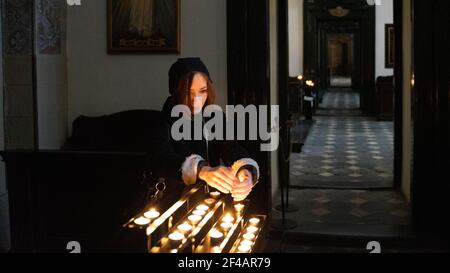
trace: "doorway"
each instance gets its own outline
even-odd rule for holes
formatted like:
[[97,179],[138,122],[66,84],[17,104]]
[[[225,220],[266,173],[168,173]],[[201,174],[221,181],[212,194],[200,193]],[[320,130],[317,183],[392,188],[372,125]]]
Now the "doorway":
[[353,73],[354,51],[354,35],[351,33],[330,33],[326,35],[327,43],[327,52],[328,81],[328,89],[333,88],[351,88],[353,81]]

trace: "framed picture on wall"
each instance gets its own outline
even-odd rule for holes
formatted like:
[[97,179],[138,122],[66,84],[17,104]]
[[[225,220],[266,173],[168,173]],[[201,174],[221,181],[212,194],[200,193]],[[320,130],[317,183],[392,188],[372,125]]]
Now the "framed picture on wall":
[[129,53],[146,54],[171,53],[177,54],[180,53],[180,0],[107,0],[108,40],[108,54],[125,54]]
[[394,25],[392,24],[386,24],[385,27],[385,67],[388,68],[394,68],[395,62],[395,36]]

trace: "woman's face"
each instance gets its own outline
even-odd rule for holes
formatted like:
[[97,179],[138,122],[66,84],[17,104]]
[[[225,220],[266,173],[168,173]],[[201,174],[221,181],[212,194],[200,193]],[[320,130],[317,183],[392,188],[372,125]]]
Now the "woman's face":
[[207,100],[208,96],[207,86],[207,82],[204,77],[201,73],[196,73],[193,78],[192,83],[190,90],[190,107],[193,114],[197,114],[200,113]]

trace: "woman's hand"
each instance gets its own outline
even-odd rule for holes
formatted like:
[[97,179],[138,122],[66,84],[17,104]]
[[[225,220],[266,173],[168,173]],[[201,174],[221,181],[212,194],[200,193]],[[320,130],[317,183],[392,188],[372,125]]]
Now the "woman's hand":
[[238,202],[243,200],[249,195],[252,190],[253,184],[253,179],[252,174],[249,170],[245,169],[242,169],[237,175],[238,181],[233,184],[233,187],[231,192],[232,194],[233,199]]
[[230,168],[225,167],[221,166],[213,168],[208,166],[204,166],[206,167],[202,167],[198,176],[210,186],[215,188],[223,193],[227,194],[230,193],[233,188],[233,185],[239,182],[238,178],[235,177]]

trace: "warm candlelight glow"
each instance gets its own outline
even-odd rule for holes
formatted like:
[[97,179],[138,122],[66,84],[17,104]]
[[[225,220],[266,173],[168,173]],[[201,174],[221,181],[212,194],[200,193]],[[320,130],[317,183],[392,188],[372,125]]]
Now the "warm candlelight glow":
[[229,214],[228,214],[222,218],[222,222],[233,222],[234,220],[234,218]]
[[239,203],[239,204],[234,205],[235,210],[240,213],[242,212],[245,206],[245,205]]
[[216,202],[216,200],[212,198],[207,198],[209,199],[205,199],[204,201],[207,205],[211,206],[212,205]]
[[160,215],[160,214],[157,210],[153,209],[151,209],[143,214],[147,218],[151,219],[155,219],[159,217]]
[[178,226],[178,230],[183,233],[186,233],[191,231],[192,229],[192,225],[190,225],[190,224],[186,222]]
[[220,224],[221,228],[225,230],[226,231],[228,231],[233,225],[233,223],[229,222],[224,222]]
[[296,78],[299,80],[303,80],[303,75],[300,75]]
[[256,233],[259,229],[257,227],[253,226],[248,226],[250,227],[246,227],[248,228],[246,229],[248,233]]
[[188,218],[189,221],[194,225],[198,224],[197,223],[201,221],[202,217],[198,215],[190,215]]
[[210,237],[212,238],[219,239],[223,237],[223,233],[215,229],[212,229],[210,232]]
[[198,210],[207,211],[209,208],[207,205],[200,205],[195,208]]
[[150,223],[150,220],[144,217],[140,217],[134,220],[134,222],[135,224],[143,226],[144,225],[146,225]]
[[193,215],[203,216],[207,213],[203,210],[195,210],[194,212],[193,210]]
[[249,221],[249,223],[256,226],[257,225],[260,223],[260,219],[258,218],[251,218]]
[[210,236],[212,245],[219,245],[221,240],[222,240],[223,236],[224,236],[223,233],[215,229],[212,229],[209,234]]
[[251,247],[246,245],[240,245],[238,248],[239,252],[247,253],[248,252],[251,250]]
[[253,244],[253,242],[249,240],[245,240],[241,241],[240,245],[243,245],[251,247]]
[[256,234],[251,233],[247,233],[243,235],[243,238],[246,240],[250,240],[248,241],[254,240],[256,236],[254,235]]
[[184,238],[186,237],[181,233],[177,231],[176,231],[168,235],[170,240],[171,246],[175,248],[179,246]]
[[214,191],[216,192],[211,192],[210,195],[212,198],[217,199],[219,198],[221,194],[219,193],[221,192]]

